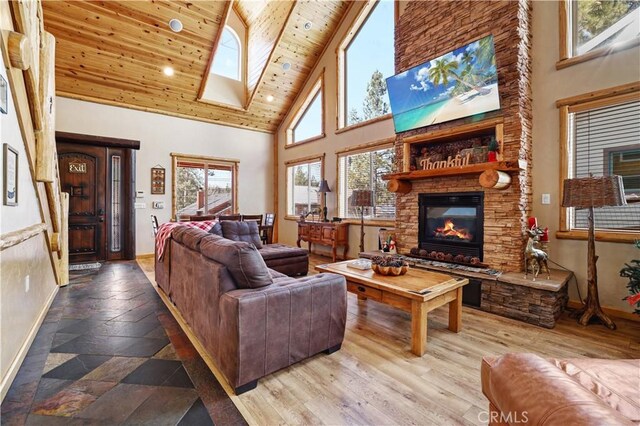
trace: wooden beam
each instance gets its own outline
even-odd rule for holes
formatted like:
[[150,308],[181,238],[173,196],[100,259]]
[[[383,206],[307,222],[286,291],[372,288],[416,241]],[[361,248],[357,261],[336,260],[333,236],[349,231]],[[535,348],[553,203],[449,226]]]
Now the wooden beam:
[[96,146],[118,148],[125,148],[139,150],[140,148],[140,140],[133,140],[118,138],[100,136],[62,132],[57,131],[55,134],[56,141],[61,144],[61,142]]

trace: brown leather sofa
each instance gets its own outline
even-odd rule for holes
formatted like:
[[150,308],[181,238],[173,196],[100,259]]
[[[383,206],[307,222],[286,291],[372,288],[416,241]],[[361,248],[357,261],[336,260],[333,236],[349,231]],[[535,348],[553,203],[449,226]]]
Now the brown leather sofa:
[[544,359],[534,354],[514,353],[495,358],[484,358],[481,367],[482,391],[489,400],[489,412],[484,420],[491,425],[512,425],[516,424],[576,426],[581,425],[640,425],[640,360],[571,359],[571,360]]
[[331,353],[339,349],[344,337],[346,318],[346,283],[343,276],[332,274],[321,274],[299,278],[292,278],[269,268],[252,243],[232,240],[208,233],[196,228],[180,227],[173,231],[163,262],[156,262],[156,282],[175,305],[217,366],[238,394],[254,388],[259,378],[321,352]]

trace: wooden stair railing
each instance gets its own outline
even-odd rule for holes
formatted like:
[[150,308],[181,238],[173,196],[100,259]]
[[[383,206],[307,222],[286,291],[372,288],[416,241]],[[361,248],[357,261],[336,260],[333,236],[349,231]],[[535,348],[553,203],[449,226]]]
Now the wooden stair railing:
[[13,98],[31,175],[38,201],[42,224],[33,225],[47,228],[45,234],[53,270],[59,285],[66,285],[68,281],[68,194],[61,193],[55,141],[55,38],[44,30],[41,1],[14,0],[16,1],[0,1],[0,25],[4,31],[0,32],[2,53],[7,68],[7,75],[12,92]]

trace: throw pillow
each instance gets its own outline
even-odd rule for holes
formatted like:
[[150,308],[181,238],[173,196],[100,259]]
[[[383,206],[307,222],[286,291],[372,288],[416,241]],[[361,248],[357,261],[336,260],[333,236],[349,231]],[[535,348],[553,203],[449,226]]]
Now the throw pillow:
[[262,243],[257,222],[253,221],[241,222],[243,221],[222,221],[221,223],[223,237],[235,241],[241,241],[251,243],[258,249],[263,248]]
[[208,235],[201,240],[200,247],[200,252],[205,256],[213,260],[226,266],[234,280],[238,288],[259,288],[272,284],[273,280],[268,268],[260,254],[252,243],[239,241],[235,241],[214,235]]

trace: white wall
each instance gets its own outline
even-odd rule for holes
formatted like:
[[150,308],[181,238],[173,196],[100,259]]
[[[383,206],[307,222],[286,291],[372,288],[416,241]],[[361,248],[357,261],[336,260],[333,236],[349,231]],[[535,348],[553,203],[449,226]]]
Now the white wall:
[[[558,5],[556,1],[533,1],[533,80],[532,84],[533,114],[533,213],[538,219],[539,224],[550,227],[550,258],[575,272],[582,289],[582,297],[586,295],[587,249],[586,241],[558,240],[553,237],[558,228],[560,203],[559,196],[560,165],[559,158],[559,112],[554,103],[559,99],[633,82],[640,80],[640,48],[636,47],[568,67],[557,71],[554,65],[559,58]],[[600,299],[603,305],[631,312],[631,308],[622,298],[627,295],[626,280],[619,277],[619,271],[628,260],[640,258],[640,252],[629,243],[618,243],[596,242],[596,252],[600,257],[597,264],[598,270]],[[551,205],[542,205],[540,196],[544,193],[551,194]],[[579,300],[573,283],[570,287],[570,299]]]
[[[58,97],[56,116],[56,131],[139,140],[142,146],[136,154],[136,188],[145,192],[145,197],[135,201],[146,203],[146,209],[136,209],[136,251],[137,255],[153,253],[153,237],[150,219],[151,214],[157,215],[160,223],[168,221],[171,215],[171,152],[240,159],[239,174],[238,203],[240,212],[246,214],[260,214],[273,210],[273,136],[269,134],[141,111]],[[158,164],[166,169],[166,195],[150,195],[150,169]],[[164,201],[165,206],[163,210],[150,209],[153,201]]]
[[[4,397],[40,324],[57,289],[53,271],[44,234],[40,234],[22,243],[11,247],[0,252],[0,394]],[[18,206],[0,206],[0,235],[22,229],[42,222],[37,198],[28,163],[25,149],[12,96],[13,90],[10,86],[8,96],[8,114],[0,114],[0,143],[7,143],[19,152]],[[0,55],[0,75],[8,81],[2,55]],[[3,192],[3,163],[0,158],[0,187]]]

